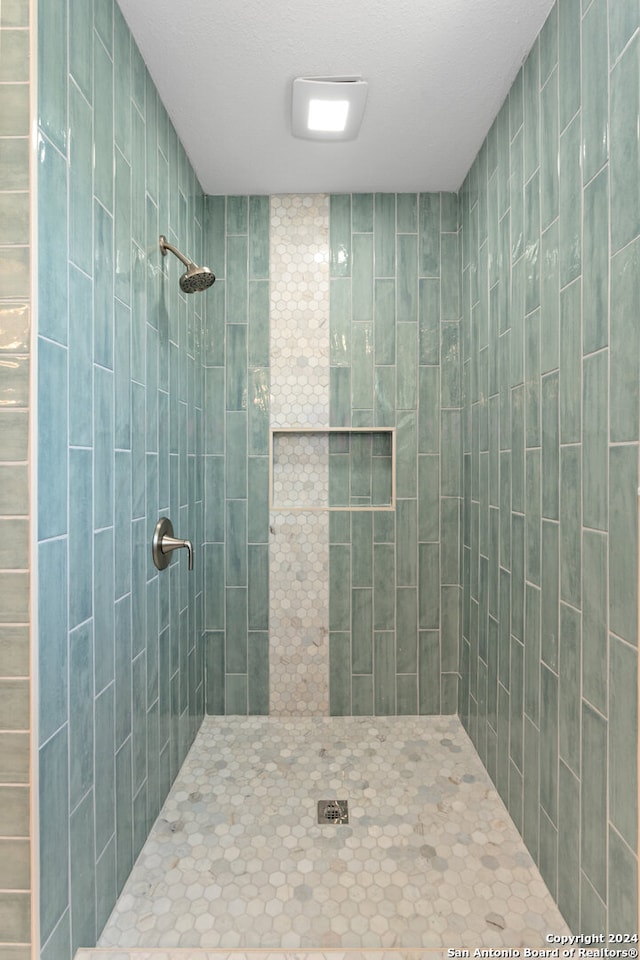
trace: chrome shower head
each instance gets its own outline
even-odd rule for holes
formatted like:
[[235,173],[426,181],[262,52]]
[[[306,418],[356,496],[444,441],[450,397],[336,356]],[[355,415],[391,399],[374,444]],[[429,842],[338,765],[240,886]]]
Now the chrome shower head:
[[199,267],[193,263],[191,267],[181,276],[179,281],[181,289],[186,293],[190,293],[203,291],[212,285],[215,281],[215,276],[208,267]]
[[159,239],[160,250],[163,256],[166,256],[167,251],[171,251],[187,268],[186,272],[181,276],[179,281],[181,289],[186,293],[200,292],[211,286],[215,281],[215,276],[208,267],[200,267],[187,258],[174,246],[167,241],[165,236],[161,235]]

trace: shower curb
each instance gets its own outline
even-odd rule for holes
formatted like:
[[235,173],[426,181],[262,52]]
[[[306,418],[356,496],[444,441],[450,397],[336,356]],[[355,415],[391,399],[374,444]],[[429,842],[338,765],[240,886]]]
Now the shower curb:
[[76,952],[74,960],[442,960],[448,956],[447,950],[441,947],[425,948],[404,948],[400,947],[378,948],[234,948],[227,949],[223,948],[206,949],[200,948],[147,948],[121,949],[111,948],[81,948]]

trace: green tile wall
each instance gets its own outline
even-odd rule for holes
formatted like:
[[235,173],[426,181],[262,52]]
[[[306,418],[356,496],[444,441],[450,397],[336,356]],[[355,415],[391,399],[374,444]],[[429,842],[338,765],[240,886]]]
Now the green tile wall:
[[[395,513],[345,513],[331,526],[330,601],[330,713],[453,713],[457,703],[459,611],[460,607],[459,540],[461,505],[461,407],[458,209],[456,195],[353,194],[330,197],[330,262],[331,426],[396,428],[397,500]],[[207,711],[215,714],[268,712],[268,568],[269,202],[267,197],[206,197],[206,258],[217,265],[218,280],[208,301],[205,340],[205,522]],[[370,471],[371,453],[385,460],[387,449],[360,451],[361,470],[354,458],[349,481],[353,505],[366,506],[372,494],[387,501],[388,478]],[[343,456],[340,437],[332,440],[330,490],[339,490]]]
[[29,744],[30,717],[29,596],[30,587],[28,473],[28,437],[31,316],[30,288],[29,107],[29,53],[30,31],[28,0],[18,0],[0,7],[0,278],[0,518],[0,702],[0,892],[0,960],[30,960],[31,918]]
[[391,434],[387,432],[355,432],[330,435],[329,454],[329,475],[331,483],[329,490],[329,504],[333,507],[355,507],[392,506],[392,447]]
[[205,518],[203,547],[206,585],[205,601],[206,711],[212,714],[265,714],[269,712],[268,582],[269,290],[269,198],[265,196],[207,197],[205,201],[204,241],[206,258],[218,277],[208,299],[203,345],[205,397],[204,454],[204,490]]
[[[204,708],[203,589],[203,480],[204,388],[201,357],[206,294],[185,297],[178,285],[181,265],[171,254],[164,260],[157,244],[160,233],[198,262],[203,256],[204,197],[118,6],[111,0],[46,0],[38,5],[38,139],[36,164],[38,227],[38,507],[37,530],[38,587],[39,901],[42,960],[71,960],[79,946],[94,946],[198,729]],[[156,520],[170,515],[177,535],[194,540],[194,573],[187,573],[184,550],[160,573],[152,563],[150,546]],[[16,631],[0,645],[16,655],[20,638]],[[12,416],[22,408],[15,380]],[[23,586],[16,582],[12,592],[18,606]],[[15,722],[27,725],[16,703]]]
[[[459,249],[457,196],[451,194],[351,194],[330,197],[330,337],[344,347],[331,357],[331,426],[396,428],[397,501],[395,513],[346,513],[330,526],[330,714],[335,715],[443,714],[456,712],[457,701],[460,582],[458,565],[461,492],[461,435]],[[337,469],[338,456],[330,457],[330,471]]]
[[636,0],[560,0],[552,10],[460,191],[463,412],[463,554],[460,715],[573,932],[637,930],[637,531],[639,353],[637,307],[640,296],[640,153],[636,134],[640,80],[640,14]]

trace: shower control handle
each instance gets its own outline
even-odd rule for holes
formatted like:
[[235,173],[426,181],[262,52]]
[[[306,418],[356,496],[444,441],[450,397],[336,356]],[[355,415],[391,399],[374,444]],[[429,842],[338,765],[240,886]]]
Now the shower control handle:
[[170,561],[172,551],[183,548],[187,550],[188,556],[188,570],[193,570],[193,546],[191,540],[175,538],[172,523],[168,518],[164,517],[159,520],[155,527],[152,545],[152,555],[155,566],[160,570],[165,569]]
[[188,569],[193,570],[193,549],[191,541],[187,539],[178,539],[164,534],[160,546],[163,554],[166,554],[176,549],[182,548],[186,548],[188,553]]

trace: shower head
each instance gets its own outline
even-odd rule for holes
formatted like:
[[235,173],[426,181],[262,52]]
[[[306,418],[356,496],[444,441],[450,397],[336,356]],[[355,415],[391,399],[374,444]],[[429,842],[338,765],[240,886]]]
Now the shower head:
[[199,267],[193,263],[190,268],[180,277],[179,281],[181,289],[186,293],[200,292],[205,290],[211,286],[215,281],[215,276],[208,267]]
[[167,251],[171,251],[187,268],[186,272],[181,276],[179,281],[181,289],[186,293],[200,292],[211,286],[215,281],[215,276],[208,267],[201,267],[189,260],[174,246],[167,241],[165,236],[161,235],[159,239],[160,250],[163,256],[166,256]]

